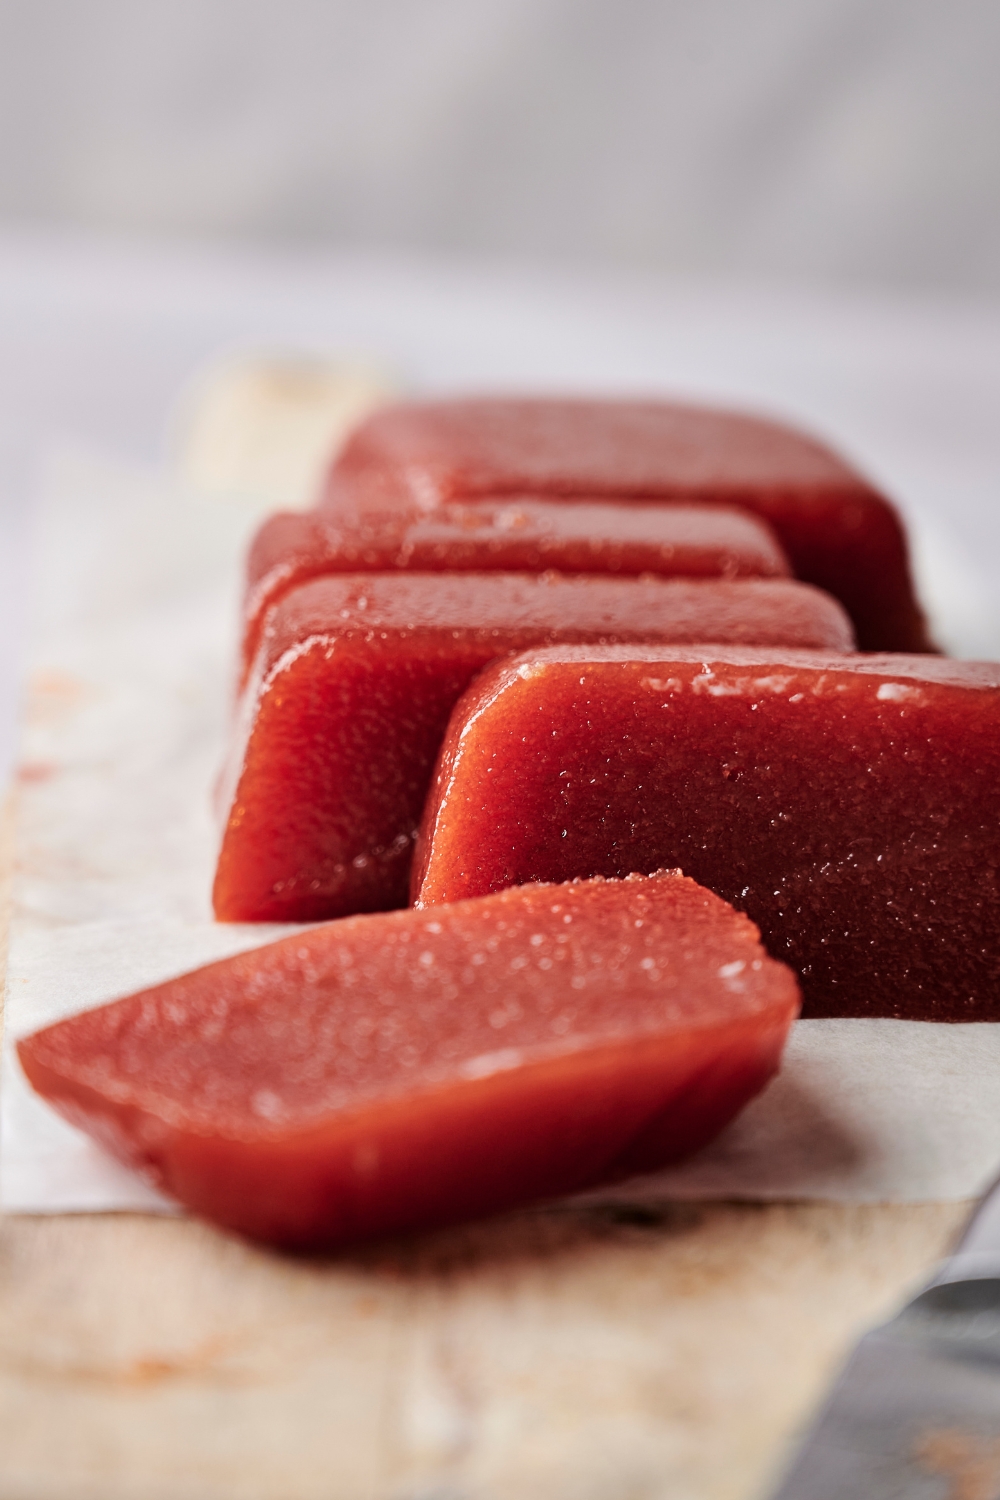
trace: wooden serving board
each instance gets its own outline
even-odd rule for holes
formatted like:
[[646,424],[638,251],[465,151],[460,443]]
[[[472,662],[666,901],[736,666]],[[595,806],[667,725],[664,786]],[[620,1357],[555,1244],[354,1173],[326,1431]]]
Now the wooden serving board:
[[[887,1314],[943,1254],[967,1212],[966,1204],[878,1205],[700,1203],[652,1209],[554,1207],[330,1258],[294,1258],[249,1245],[193,1221],[132,1214],[7,1216],[0,1220],[0,1500],[555,1500],[750,1500],[763,1494],[839,1362],[865,1326]],[[944,1445],[956,1479],[966,1459]]]
[[737,1500],[761,1496],[847,1349],[866,1324],[883,1316],[944,1250],[964,1211],[958,1205],[766,1205],[696,1204],[642,1214],[606,1210],[537,1212],[327,1260],[295,1260],[241,1243],[194,1222],[132,1215],[7,1218],[0,1227],[0,1486],[3,1500],[398,1500]]

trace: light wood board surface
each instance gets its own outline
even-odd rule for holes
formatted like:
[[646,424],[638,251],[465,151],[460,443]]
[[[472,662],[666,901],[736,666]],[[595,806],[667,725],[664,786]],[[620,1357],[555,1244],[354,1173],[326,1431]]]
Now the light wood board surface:
[[0,1493],[5,1500],[514,1500],[741,1500],[760,1495],[850,1344],[868,1322],[881,1317],[941,1254],[964,1214],[961,1205],[699,1205],[629,1216],[605,1210],[541,1211],[328,1260],[295,1260],[244,1244],[191,1221],[120,1215],[6,1219],[0,1226]]

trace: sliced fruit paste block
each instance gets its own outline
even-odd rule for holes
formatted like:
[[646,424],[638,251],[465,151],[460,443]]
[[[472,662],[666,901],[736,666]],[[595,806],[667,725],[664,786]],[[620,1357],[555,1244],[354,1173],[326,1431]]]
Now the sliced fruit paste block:
[[806,1016],[889,1016],[943,1020],[1000,1020],[1000,666],[916,656],[835,657],[825,654],[754,649],[573,647],[528,653],[487,670],[455,709],[420,838],[413,894],[425,906],[523,883],[675,865],[752,916],[771,954],[791,964],[802,980]]
[[244,662],[249,667],[267,608],[297,584],[331,573],[392,571],[546,571],[725,578],[790,576],[791,568],[770,528],[762,520],[734,507],[547,501],[521,496],[496,504],[446,505],[429,514],[414,506],[342,516],[321,511],[277,513],[263,524],[250,547],[245,611]]
[[224,920],[310,920],[406,905],[412,849],[435,761],[452,707],[477,672],[495,658],[540,643],[588,640],[760,640],[851,647],[850,624],[837,602],[808,586],[785,580],[734,581],[634,580],[555,575],[398,573],[336,576],[311,581],[288,594],[273,610],[247,691],[222,794],[226,823],[214,886],[215,915]]
[[406,911],[325,924],[59,1023],[20,1042],[20,1058],[32,1085],[62,1113],[195,1212],[251,1236],[297,1246],[334,1245],[392,1231],[442,1224],[585,1188],[673,1161],[712,1138],[774,1074],[799,998],[792,972],[767,957],[750,922],[678,872],[649,877],[525,888],[427,913]]
[[843,602],[854,622],[862,650],[931,650],[911,581],[904,530],[894,509],[873,487],[826,447],[790,427],[746,415],[655,401],[480,398],[401,404],[380,409],[354,430],[331,474],[325,504],[349,509],[353,492],[375,490],[429,510],[450,501],[491,500],[512,493],[735,504],[757,513],[772,525],[798,576],[828,590]]

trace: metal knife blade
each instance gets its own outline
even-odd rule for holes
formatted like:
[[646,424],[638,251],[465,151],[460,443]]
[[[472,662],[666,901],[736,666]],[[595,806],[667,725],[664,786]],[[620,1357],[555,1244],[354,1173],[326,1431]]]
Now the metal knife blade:
[[1000,1500],[1000,1182],[981,1203],[955,1252],[925,1289],[891,1321],[867,1334],[856,1348],[773,1500]]

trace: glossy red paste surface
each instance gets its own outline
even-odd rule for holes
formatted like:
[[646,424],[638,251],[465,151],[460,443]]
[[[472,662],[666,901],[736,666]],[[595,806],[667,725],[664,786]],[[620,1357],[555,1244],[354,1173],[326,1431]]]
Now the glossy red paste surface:
[[216,915],[223,920],[310,920],[406,905],[412,848],[436,757],[453,705],[477,672],[497,657],[540,643],[588,640],[756,640],[821,644],[850,649],[850,625],[836,601],[805,585],[785,580],[728,582],[509,574],[396,574],[321,577],[289,593],[271,614],[245,700],[222,796],[227,813],[213,896]]
[[332,472],[326,503],[337,508],[349,505],[352,490],[381,487],[382,494],[429,510],[446,502],[496,498],[511,493],[739,504],[771,523],[798,576],[840,597],[853,618],[862,649],[925,650],[929,643],[911,582],[904,533],[893,507],[829,449],[791,428],[744,415],[659,402],[529,399],[471,399],[403,404],[380,409],[356,429]]
[[267,609],[294,586],[317,576],[348,572],[419,571],[497,571],[538,572],[553,569],[569,573],[733,578],[790,576],[790,567],[770,528],[758,518],[732,507],[545,501],[522,496],[498,504],[446,505],[431,513],[403,507],[342,517],[321,511],[276,514],[266,521],[256,535],[249,554],[245,617],[244,664],[249,668]]
[[1000,666],[916,656],[843,657],[745,649],[577,648],[533,652],[487,670],[455,709],[420,839],[414,893],[423,904],[454,900],[524,882],[676,866],[748,913],[759,926],[770,954],[792,965],[802,980],[806,1016],[886,1016],[963,1021],[1000,1019]]
[[298,1246],[335,1245],[383,1233],[446,1223],[585,1188],[674,1160],[711,1139],[774,1074],[799,998],[793,974],[767,957],[749,920],[674,872],[652,878],[523,889],[426,913],[408,911],[348,920],[298,934],[52,1026],[19,1043],[20,1058],[31,1083],[63,1114],[203,1217],[258,1238]]

